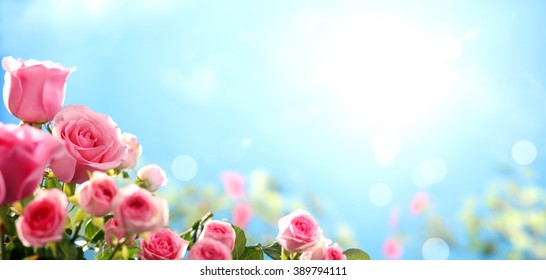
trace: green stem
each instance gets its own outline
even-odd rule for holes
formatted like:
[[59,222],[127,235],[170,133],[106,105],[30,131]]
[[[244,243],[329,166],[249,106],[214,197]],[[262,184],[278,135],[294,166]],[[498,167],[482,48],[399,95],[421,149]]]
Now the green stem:
[[1,255],[0,255],[2,260],[6,259],[5,258],[5,241],[4,243],[5,235],[5,231],[4,224],[1,220],[0,222],[0,236],[1,240],[0,241],[1,251]]
[[118,251],[120,250],[123,243],[118,243],[114,249],[112,253],[109,258],[109,260],[112,260],[117,252]]
[[83,220],[79,222],[76,228],[73,236],[70,241],[70,242],[74,242],[78,237],[78,234],[82,226],[83,222]]
[[9,212],[11,211],[8,205],[0,205],[0,224],[3,224],[4,226],[4,231],[8,233],[8,235],[13,234],[15,231],[14,226],[10,223]]

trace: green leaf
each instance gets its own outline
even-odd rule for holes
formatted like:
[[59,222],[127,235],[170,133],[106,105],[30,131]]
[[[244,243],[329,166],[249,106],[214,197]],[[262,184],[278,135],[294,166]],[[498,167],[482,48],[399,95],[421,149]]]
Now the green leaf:
[[47,189],[51,189],[56,188],[60,190],[62,190],[61,182],[56,178],[45,177],[45,188]]
[[76,224],[85,219],[88,215],[83,209],[79,208],[76,213],[74,218],[72,222],[74,224]]
[[348,261],[349,260],[370,260],[370,256],[365,252],[362,250],[354,248],[350,248],[352,249],[347,249],[344,253]]
[[264,259],[263,250],[261,244],[258,244],[254,246],[247,246],[244,251],[242,255],[239,258],[239,260],[262,260]]
[[245,250],[246,242],[246,237],[244,231],[240,228],[238,226],[232,225],[232,226],[235,231],[236,236],[234,246],[234,248],[232,252],[232,256],[233,260],[238,260],[243,254]]
[[85,228],[85,237],[92,241],[96,241],[96,240],[100,239],[100,233],[102,233],[101,229],[92,223],[92,220],[90,220],[87,224]]
[[76,184],[74,183],[64,183],[63,185],[63,189],[62,189],[64,193],[65,193],[67,197],[73,196],[75,193],[76,188]]
[[280,260],[281,258],[281,254],[282,250],[280,245],[276,242],[275,242],[268,245],[264,248],[263,249],[264,253],[268,256],[273,260]]

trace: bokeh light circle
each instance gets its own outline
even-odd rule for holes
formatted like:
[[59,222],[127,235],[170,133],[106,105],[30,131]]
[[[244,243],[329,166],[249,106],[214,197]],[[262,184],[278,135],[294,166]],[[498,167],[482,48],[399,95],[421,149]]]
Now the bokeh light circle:
[[191,180],[197,174],[198,168],[197,162],[191,156],[187,155],[180,155],[174,159],[171,165],[171,170],[175,178],[185,181]]
[[520,140],[513,145],[512,150],[512,157],[515,162],[520,165],[528,165],[535,161],[536,157],[537,157],[538,151],[535,145],[531,141],[525,140]]
[[447,174],[447,166],[445,162],[442,158],[436,156],[432,156],[427,158],[414,169],[412,175],[412,180],[415,185],[421,188],[427,188],[434,184],[442,182],[445,178]]
[[423,244],[422,249],[422,255],[425,260],[447,260],[449,256],[450,252],[449,246],[443,239],[439,238],[430,238]]
[[373,204],[380,207],[386,206],[391,202],[392,198],[392,192],[391,188],[387,185],[382,183],[379,183],[372,186],[369,191],[369,198],[372,203]]

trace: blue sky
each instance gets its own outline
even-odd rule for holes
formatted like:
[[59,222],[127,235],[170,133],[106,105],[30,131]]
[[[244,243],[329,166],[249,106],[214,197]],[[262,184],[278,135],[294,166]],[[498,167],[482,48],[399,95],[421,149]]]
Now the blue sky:
[[[85,104],[92,109],[109,115],[126,131],[137,134],[144,147],[144,159],[164,166],[172,180],[177,181],[170,164],[178,155],[189,155],[197,164],[197,173],[190,181],[202,184],[218,184],[221,170],[230,169],[246,174],[257,168],[267,169],[282,182],[283,192],[287,197],[297,197],[306,192],[315,193],[328,210],[324,219],[351,224],[361,246],[379,257],[381,243],[388,234],[386,220],[392,207],[406,207],[410,196],[424,188],[435,202],[435,207],[449,221],[456,221],[456,213],[465,197],[482,194],[488,182],[498,177],[499,164],[506,164],[520,168],[512,153],[515,144],[522,140],[530,141],[538,153],[524,145],[519,156],[533,159],[527,166],[537,171],[544,168],[546,100],[546,43],[543,32],[546,21],[546,3],[539,1],[512,2],[507,1],[228,1],[19,1],[1,0],[0,5],[0,55],[54,61],[79,68],[68,79],[66,104]],[[388,185],[376,197],[369,192],[378,182]],[[0,121],[15,122],[2,106]],[[420,251],[416,250],[405,257],[420,258]],[[537,182],[544,181],[538,172]]]

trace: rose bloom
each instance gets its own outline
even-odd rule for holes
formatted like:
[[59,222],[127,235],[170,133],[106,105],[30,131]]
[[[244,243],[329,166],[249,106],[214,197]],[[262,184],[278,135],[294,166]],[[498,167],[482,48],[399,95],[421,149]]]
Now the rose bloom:
[[188,257],[189,260],[231,260],[232,258],[231,251],[221,242],[214,239],[209,239],[205,238],[197,241],[190,250]]
[[284,249],[290,252],[302,252],[315,246],[322,239],[322,231],[316,221],[306,212],[302,210],[296,210],[280,219],[278,224],[279,228],[279,233],[276,240]]
[[229,223],[221,221],[213,220],[209,220],[205,225],[202,233],[200,234],[199,239],[214,239],[222,243],[231,251],[233,250],[236,236],[236,234],[233,228]]
[[247,203],[239,203],[233,208],[232,212],[233,220],[234,225],[238,226],[241,228],[245,228],[247,225],[252,216],[252,210],[251,206]]
[[66,153],[62,157],[51,162],[51,167],[54,173],[61,181],[66,182],[82,183],[88,179],[87,172],[98,171],[106,171],[110,169],[118,167],[122,161],[126,159],[127,155],[127,146],[121,140],[121,133],[117,124],[109,117],[103,114],[94,112],[85,106],[65,106],[54,118],[53,136],[63,141],[66,149]]
[[26,122],[37,123],[44,123],[52,120],[55,115],[61,108],[65,98],[66,79],[69,74],[75,70],[75,68],[66,68],[60,64],[49,61],[44,61],[15,59],[10,56],[2,59],[2,67],[6,70],[4,87],[3,92],[5,104],[9,112],[18,118]]
[[140,156],[142,152],[142,147],[138,141],[137,137],[134,135],[126,132],[122,134],[122,142],[126,144],[128,153],[127,158],[121,162],[120,166],[117,168],[124,169],[131,169],[135,167],[138,159]]
[[235,200],[243,198],[245,195],[244,182],[244,178],[239,174],[235,172],[231,171],[226,171],[222,173],[221,178],[222,183],[226,192],[229,197]]
[[139,255],[140,259],[147,260],[181,260],[186,252],[189,242],[179,236],[169,228],[162,228],[161,230],[148,236],[147,240],[140,239],[140,245],[141,251]]
[[119,191],[113,202],[113,209],[114,215],[118,220],[120,225],[129,232],[134,233],[140,233],[149,231],[154,232],[167,225],[169,216],[167,202],[161,197],[155,196],[150,192],[135,185],[129,185]]
[[167,182],[166,174],[165,171],[155,164],[151,164],[145,166],[138,170],[137,177],[145,183],[146,189],[153,192],[157,190],[162,186],[164,186]]
[[30,126],[25,125],[20,127],[12,124],[4,124],[0,123],[0,205],[9,204],[27,197],[34,193],[38,187],[44,175],[44,171],[52,157],[60,155],[63,148],[61,142],[42,131]]
[[103,216],[107,214],[111,211],[112,202],[117,193],[117,185],[114,178],[102,172],[95,171],[90,179],[81,185],[81,189],[78,195],[78,201],[82,209],[86,212],[94,216]]
[[324,245],[314,249],[315,250],[305,252],[301,255],[300,259],[305,260],[346,260],[346,256],[343,253],[343,249],[336,243],[332,243],[329,239]]
[[57,189],[40,190],[35,197],[25,208],[21,216],[16,220],[16,229],[18,237],[24,246],[29,247],[42,247],[49,242],[55,242],[61,240],[65,227],[67,216],[67,199],[65,194],[61,191]]
[[[126,244],[133,242],[136,237],[136,234],[131,234],[128,238],[128,240],[124,242],[123,238],[126,238],[126,231],[122,228],[121,228],[118,220],[114,217],[113,217],[106,222],[104,226],[105,237],[105,241],[111,246],[115,245],[119,242],[123,242]],[[116,240],[114,243],[114,239]]]
[[403,252],[403,247],[401,243],[396,239],[392,238],[388,238],[384,243],[382,248],[383,252],[383,255],[388,259],[398,259],[402,256]]

